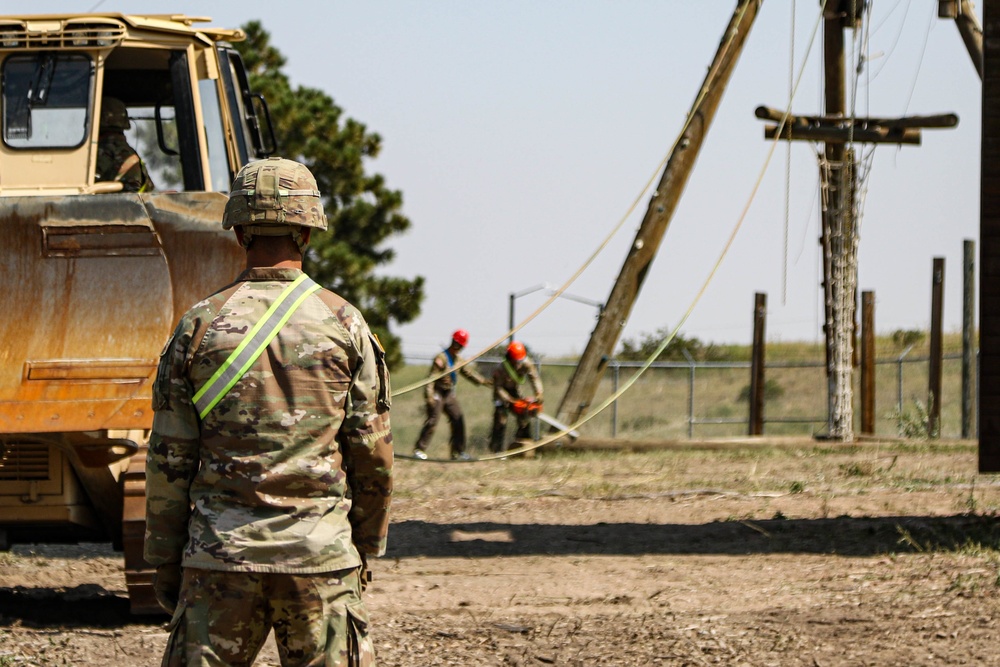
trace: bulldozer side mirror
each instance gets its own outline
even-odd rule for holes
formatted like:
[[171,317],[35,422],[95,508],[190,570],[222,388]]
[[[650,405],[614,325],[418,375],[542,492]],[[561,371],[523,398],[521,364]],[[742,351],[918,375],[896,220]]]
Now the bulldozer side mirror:
[[[179,149],[167,145],[166,140],[166,134],[164,131],[164,119],[162,115],[163,102],[158,102],[155,107],[155,122],[157,141],[159,147],[162,152],[168,155],[175,156],[179,155]],[[172,134],[173,141],[177,141],[176,130]],[[173,105],[169,105],[171,109]]]
[[251,93],[250,100],[253,111],[253,116],[250,120],[254,135],[255,151],[258,158],[265,158],[277,152],[277,144],[267,103],[264,97],[258,93]]

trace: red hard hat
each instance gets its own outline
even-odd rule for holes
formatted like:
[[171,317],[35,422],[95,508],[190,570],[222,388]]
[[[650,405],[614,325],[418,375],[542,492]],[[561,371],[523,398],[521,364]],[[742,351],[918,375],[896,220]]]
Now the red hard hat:
[[506,355],[507,353],[508,358],[515,362],[523,360],[526,356],[526,348],[521,342],[513,341],[508,345]]
[[469,338],[469,334],[466,330],[462,329],[458,329],[453,333],[452,337],[452,341],[462,347],[464,347],[468,344]]

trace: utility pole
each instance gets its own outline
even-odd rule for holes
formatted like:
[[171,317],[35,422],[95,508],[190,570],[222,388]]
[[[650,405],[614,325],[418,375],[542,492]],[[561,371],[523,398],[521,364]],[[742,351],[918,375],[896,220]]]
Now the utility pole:
[[[953,114],[896,118],[854,118],[848,116],[846,99],[844,29],[859,29],[867,0],[827,0],[824,10],[824,42],[825,116],[788,116],[783,126],[776,125],[765,128],[765,138],[772,139],[777,136],[789,140],[823,141],[825,146],[820,165],[822,204],[821,242],[823,257],[823,280],[825,315],[824,326],[828,388],[828,437],[849,443],[854,440],[853,371],[855,356],[854,342],[856,329],[858,223],[856,218],[857,158],[852,147],[856,144],[871,143],[920,144],[920,128],[955,127],[959,119]],[[756,111],[757,118],[778,122],[785,116],[784,112],[760,106]]]
[[739,0],[702,87],[690,113],[691,120],[670,157],[618,277],[559,406],[556,419],[567,424],[573,424],[589,409],[599,383],[640,290],[645,276],[658,249],[692,170],[700,149],[763,0]]
[[[854,207],[856,187],[853,146],[849,152],[844,142],[826,141],[821,176],[823,198],[821,236],[824,271],[825,326],[828,390],[828,433],[830,437],[848,442],[853,441],[853,386],[852,382],[855,326],[855,295],[857,280],[857,234]],[[824,48],[825,114],[832,118],[846,118],[844,30],[860,28],[859,0],[845,0],[841,2],[827,2],[824,13]]]

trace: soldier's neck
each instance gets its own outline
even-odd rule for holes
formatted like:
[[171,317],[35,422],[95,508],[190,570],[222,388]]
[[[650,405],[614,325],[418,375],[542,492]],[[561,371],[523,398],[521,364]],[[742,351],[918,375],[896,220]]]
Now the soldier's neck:
[[269,249],[265,250],[252,247],[247,253],[246,269],[261,268],[285,268],[302,269],[302,257],[300,253],[284,252],[279,249]]
[[288,237],[265,237],[255,238],[246,251],[247,269],[258,268],[287,268],[302,269],[302,253],[290,236]]

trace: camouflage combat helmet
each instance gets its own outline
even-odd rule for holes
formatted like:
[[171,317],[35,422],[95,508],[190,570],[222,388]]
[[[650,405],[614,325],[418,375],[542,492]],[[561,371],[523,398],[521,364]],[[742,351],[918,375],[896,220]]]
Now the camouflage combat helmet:
[[223,217],[223,229],[230,229],[235,226],[240,226],[255,235],[286,235],[302,227],[306,227],[327,230],[327,221],[315,178],[306,165],[276,156],[266,159],[249,163],[240,170],[233,183]]
[[100,130],[106,130],[111,129],[124,131],[131,127],[126,106],[122,101],[115,97],[105,96],[101,100]]

